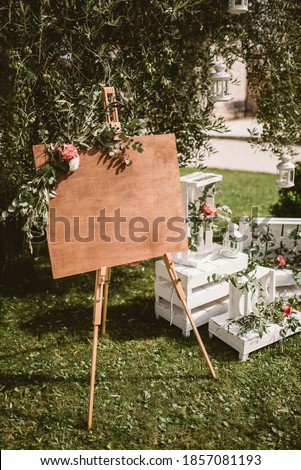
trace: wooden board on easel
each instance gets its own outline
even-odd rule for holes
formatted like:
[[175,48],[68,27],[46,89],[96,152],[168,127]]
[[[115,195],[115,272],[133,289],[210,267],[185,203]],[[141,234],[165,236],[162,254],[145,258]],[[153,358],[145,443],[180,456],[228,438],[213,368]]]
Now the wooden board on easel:
[[[175,135],[141,137],[145,153],[148,159],[145,163],[135,157],[132,150],[128,156],[136,165],[135,171],[130,172],[127,181],[120,177],[125,169],[130,169],[117,159],[109,159],[105,153],[96,149],[81,155],[83,161],[80,172],[76,172],[77,178],[70,179],[70,175],[62,175],[57,182],[60,186],[60,196],[50,202],[50,218],[48,226],[48,243],[54,277],[62,277],[96,269],[93,317],[93,337],[88,418],[88,429],[92,426],[98,335],[98,328],[102,323],[102,334],[105,330],[108,290],[112,266],[162,255],[170,279],[188,317],[197,340],[213,377],[217,377],[187,305],[185,294],[173,264],[170,252],[187,250],[186,228],[183,210],[175,140]],[[120,128],[116,105],[109,109],[109,104],[115,102],[115,92],[113,87],[103,87],[103,99],[107,122]],[[48,162],[44,146],[33,146],[36,169]],[[95,226],[97,222],[103,236],[95,236]],[[115,219],[104,219],[112,216],[105,212],[107,207],[113,211]],[[72,249],[64,256],[65,249],[72,240]],[[108,233],[105,221],[113,224]],[[125,224],[121,233],[121,221]],[[115,176],[112,177],[112,169],[115,169]],[[116,229],[116,210],[118,222]],[[139,223],[143,226],[137,227],[135,223]],[[64,227],[58,228],[59,222]],[[124,243],[119,248],[117,243]],[[84,247],[89,243],[88,250]],[[54,213],[54,222],[51,218]],[[82,230],[86,231],[83,237]],[[92,239],[90,231],[92,226]]]
[[[79,169],[75,172],[58,178],[57,197],[49,201],[50,214],[47,234],[53,277],[57,278],[97,270],[101,266],[114,266],[161,256],[166,253],[187,250],[186,227],[184,218],[175,138],[173,134],[141,136],[135,138],[142,143],[144,151],[141,155],[133,150],[129,150],[129,158],[133,161],[132,165],[120,167],[117,160],[108,158],[102,150],[94,148],[80,155],[81,160]],[[37,169],[47,161],[44,145],[37,145],[33,147]]]

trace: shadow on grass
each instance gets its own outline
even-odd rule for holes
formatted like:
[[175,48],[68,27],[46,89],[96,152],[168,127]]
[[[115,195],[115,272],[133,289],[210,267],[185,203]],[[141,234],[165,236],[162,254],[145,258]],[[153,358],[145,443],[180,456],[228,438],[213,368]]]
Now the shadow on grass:
[[73,381],[88,386],[89,382],[89,375],[81,376],[78,374],[73,374],[69,375],[67,380],[65,377],[52,374],[37,373],[31,374],[20,374],[0,374],[0,381],[2,385],[6,391],[13,390],[17,387],[30,386],[34,387],[36,386],[41,387],[45,387],[63,384],[67,382],[69,383]]
[[[106,334],[98,337],[100,343],[104,341],[121,342],[140,341],[158,339],[164,337],[173,341],[173,347],[179,351],[199,347],[192,331],[189,337],[183,337],[180,329],[161,318],[157,320],[155,315],[153,298],[147,299],[140,297],[136,297],[128,301],[126,305],[109,306],[107,315]],[[20,327],[27,333],[40,337],[51,332],[55,334],[61,332],[65,338],[76,336],[81,341],[87,342],[87,337],[92,339],[93,329],[92,319],[93,315],[92,309],[83,308],[82,305],[74,305],[61,309],[53,308],[45,312],[37,314],[31,320],[21,323]],[[237,352],[216,338],[209,339],[207,323],[198,329],[205,347],[211,358],[226,363],[237,359]]]
[[[107,336],[114,341],[127,341],[135,339],[150,339],[161,336],[177,337],[182,338],[181,332],[178,328],[171,326],[165,321],[155,319],[154,298],[148,299],[140,297],[135,297],[123,305],[112,306],[108,306],[106,333]],[[39,336],[46,334],[50,331],[55,332],[63,329],[65,336],[74,335],[86,339],[87,335],[93,331],[93,305],[89,310],[80,304],[75,304],[70,306],[64,306],[63,308],[51,307],[47,310],[36,314],[30,320],[21,322],[21,328],[34,336]],[[191,342],[191,338],[183,338],[182,342],[187,343]]]
[[[66,294],[72,289],[76,289],[77,292],[81,294],[94,295],[95,271],[66,277],[58,279],[53,279],[49,259],[44,257],[36,261],[36,269],[27,273],[21,272],[13,278],[9,278],[5,283],[0,283],[0,290],[2,295],[9,297],[23,298],[32,294],[40,294],[45,293],[45,295],[52,294],[59,296]],[[130,289],[136,284],[140,283],[140,289],[143,290],[148,283],[155,280],[149,278],[151,274],[154,275],[154,267],[155,259],[140,262],[138,266],[123,265],[112,268],[112,272],[109,297],[113,296],[118,293],[123,292],[125,285]],[[143,271],[147,269],[147,274]]]

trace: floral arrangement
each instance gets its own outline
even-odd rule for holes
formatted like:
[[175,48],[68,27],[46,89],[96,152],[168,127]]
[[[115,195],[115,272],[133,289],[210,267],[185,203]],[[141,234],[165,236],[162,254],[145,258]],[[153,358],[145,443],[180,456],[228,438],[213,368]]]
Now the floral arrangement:
[[78,149],[72,144],[64,144],[60,147],[56,148],[52,146],[48,149],[48,153],[51,153],[53,156],[55,152],[58,152],[59,156],[62,160],[62,162],[66,162],[68,163],[69,171],[72,172],[76,171],[78,168],[80,163],[80,159]]
[[252,331],[258,333],[259,337],[262,337],[264,333],[268,332],[269,327],[273,324],[281,326],[280,335],[283,339],[286,335],[288,330],[295,332],[301,327],[301,324],[299,320],[295,315],[300,308],[301,304],[301,296],[295,296],[285,300],[281,297],[277,298],[274,302],[268,303],[263,300],[257,302],[250,313],[247,315],[236,318],[228,321],[227,329],[232,324],[237,324],[239,327],[239,334],[245,334]]
[[[121,132],[117,126],[111,126],[105,123],[97,134],[97,138],[93,140],[93,135],[85,134],[85,140],[82,139],[82,144],[77,146],[72,143],[61,143],[46,145],[46,152],[49,156],[48,163],[39,169],[31,180],[22,185],[18,195],[11,203],[6,210],[2,211],[0,217],[0,221],[4,223],[14,217],[20,217],[26,219],[22,229],[26,236],[31,253],[33,250],[32,242],[35,235],[42,236],[45,232],[48,220],[48,213],[49,199],[56,196],[55,189],[57,181],[57,174],[61,171],[69,173],[73,173],[79,168],[80,162],[80,148],[89,148],[88,141],[100,148],[104,148],[109,158],[119,159],[121,164],[125,166],[131,165],[132,161],[127,156],[127,151],[131,148],[139,153],[143,153],[143,148],[141,142],[135,140],[126,132]],[[128,123],[126,129],[132,129],[136,131],[144,126],[144,121],[135,119],[133,124]]]
[[217,221],[223,221],[230,222],[230,218],[225,215],[233,213],[228,206],[218,204],[215,206],[206,201],[209,194],[211,195],[216,193],[216,189],[214,183],[206,186],[201,197],[196,201],[189,202],[188,207],[188,217],[187,221],[189,229],[190,235],[188,238],[189,248],[192,251],[196,252],[198,249],[201,229],[205,230],[208,224],[217,229]]

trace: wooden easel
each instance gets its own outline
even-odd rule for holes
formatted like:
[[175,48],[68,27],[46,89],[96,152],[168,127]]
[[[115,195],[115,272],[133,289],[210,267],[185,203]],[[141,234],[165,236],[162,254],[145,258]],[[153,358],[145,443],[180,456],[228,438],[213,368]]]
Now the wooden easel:
[[[90,390],[88,417],[88,428],[92,428],[92,422],[94,395],[98,338],[99,327],[101,324],[101,333],[105,334],[107,310],[108,298],[108,294],[111,271],[111,267],[103,267],[96,271],[95,290],[94,298],[93,321],[94,330],[93,337]],[[213,377],[216,378],[216,374],[214,370],[204,345],[198,331],[186,301],[186,296],[182,286],[181,281],[178,277],[172,261],[171,254],[167,253],[162,256],[174,288],[182,304],[187,315],[198,343],[202,351]],[[106,111],[110,103],[115,102],[115,92],[114,87],[103,87],[103,103]],[[110,124],[120,127],[120,123],[118,117],[118,111],[116,107],[112,107],[111,112],[106,114],[106,121]]]

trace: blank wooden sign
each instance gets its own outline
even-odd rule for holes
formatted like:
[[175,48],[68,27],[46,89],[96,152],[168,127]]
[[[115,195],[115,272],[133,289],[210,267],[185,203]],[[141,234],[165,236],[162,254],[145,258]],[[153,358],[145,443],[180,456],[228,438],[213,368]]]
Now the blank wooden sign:
[[[128,156],[133,162],[131,166],[120,167],[120,160],[108,159],[102,151],[95,148],[87,152],[81,153],[81,160],[79,169],[73,173],[63,174],[58,178],[57,197],[50,200],[47,234],[53,277],[58,278],[96,270],[103,266],[114,266],[161,256],[166,253],[187,250],[186,226],[184,218],[175,138],[173,134],[137,137],[143,146],[144,151],[141,155],[131,149]],[[44,144],[33,146],[36,168],[48,162]]]

